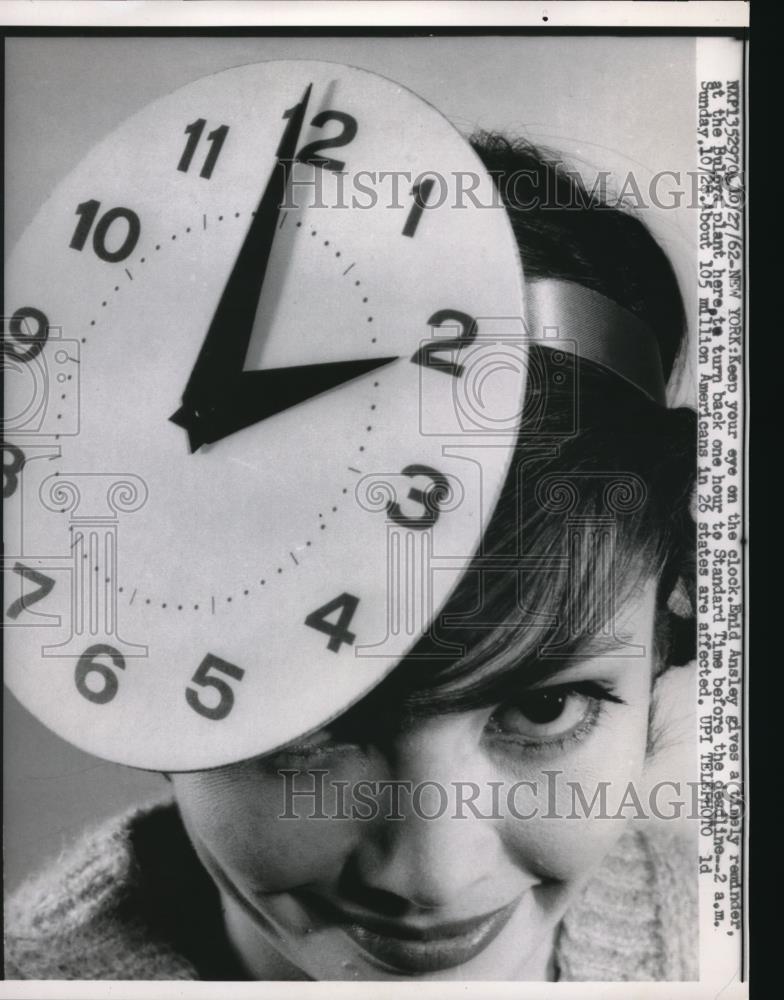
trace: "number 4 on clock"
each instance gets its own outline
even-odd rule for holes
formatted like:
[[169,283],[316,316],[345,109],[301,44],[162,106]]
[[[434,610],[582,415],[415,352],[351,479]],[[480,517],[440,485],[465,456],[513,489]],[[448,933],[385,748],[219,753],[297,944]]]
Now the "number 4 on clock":
[[[348,593],[344,592],[333,600],[313,611],[305,618],[305,624],[329,636],[328,649],[334,652],[338,652],[342,644],[353,644],[356,637],[348,628],[359,602],[358,598]],[[339,611],[336,621],[330,621],[327,616],[331,615]]]

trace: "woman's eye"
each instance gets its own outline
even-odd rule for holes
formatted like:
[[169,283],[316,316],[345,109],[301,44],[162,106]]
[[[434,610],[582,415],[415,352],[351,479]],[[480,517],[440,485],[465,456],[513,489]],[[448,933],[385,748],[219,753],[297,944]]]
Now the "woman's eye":
[[579,724],[585,717],[591,706],[590,700],[586,695],[555,689],[530,692],[513,705],[508,705],[495,712],[492,720],[497,728],[509,734],[537,739],[563,735]]
[[609,691],[598,685],[588,683],[577,686],[561,686],[529,690],[517,699],[498,708],[490,718],[490,729],[497,734],[517,738],[524,742],[545,743],[587,732],[596,721],[605,701],[622,701]]

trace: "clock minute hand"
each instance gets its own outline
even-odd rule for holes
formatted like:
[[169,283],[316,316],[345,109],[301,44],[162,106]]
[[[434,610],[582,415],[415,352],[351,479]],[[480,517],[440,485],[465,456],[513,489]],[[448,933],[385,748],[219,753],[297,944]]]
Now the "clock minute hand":
[[254,424],[396,360],[397,356],[391,357],[331,362],[243,372],[224,385],[222,395],[211,400],[203,419],[194,424],[180,419],[176,413],[172,420],[188,429],[191,452],[196,451],[202,444],[213,443],[237,431]]
[[278,149],[272,174],[262,195],[240,251],[223,291],[208,331],[182,397],[184,406],[178,413],[188,410],[192,411],[192,420],[198,420],[199,405],[205,396],[213,395],[214,385],[228,379],[242,371],[271,252],[281,208],[312,88],[309,83],[299,104],[292,109]]

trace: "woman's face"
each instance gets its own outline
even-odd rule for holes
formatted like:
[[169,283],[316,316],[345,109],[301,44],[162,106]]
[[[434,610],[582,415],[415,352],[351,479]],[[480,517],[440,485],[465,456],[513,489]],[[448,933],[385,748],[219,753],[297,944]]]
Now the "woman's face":
[[[340,735],[340,725],[269,756],[213,770],[173,776],[176,798],[197,852],[220,889],[230,936],[253,979],[551,979],[550,961],[556,928],[570,902],[624,830],[628,809],[618,811],[629,783],[639,780],[644,762],[652,681],[654,588],[651,583],[636,594],[614,619],[614,635],[628,645],[571,662],[547,680],[496,706],[416,720],[355,742]],[[603,782],[606,796],[603,818],[600,797],[589,807]]]

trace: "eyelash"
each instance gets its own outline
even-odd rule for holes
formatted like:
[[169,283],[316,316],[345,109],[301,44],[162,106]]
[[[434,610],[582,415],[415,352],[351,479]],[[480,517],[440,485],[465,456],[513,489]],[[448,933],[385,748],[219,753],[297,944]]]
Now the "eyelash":
[[[530,695],[536,692],[546,692],[554,696],[580,695],[588,699],[588,707],[579,722],[565,732],[549,738],[537,739],[502,732],[497,728],[493,731],[493,719],[492,715],[489,725],[489,730],[493,738],[503,744],[512,744],[518,753],[522,750],[527,756],[546,755],[560,752],[583,741],[597,725],[604,713],[608,703],[619,704],[627,704],[624,700],[616,695],[612,686],[598,681],[579,681],[567,684],[528,689],[523,695]],[[521,704],[510,699],[503,708],[517,707]]]
[[[579,681],[571,683],[527,689],[520,698],[538,692],[546,692],[555,696],[582,695],[589,700],[589,707],[580,721],[568,731],[550,739],[528,739],[490,730],[498,742],[513,744],[518,753],[521,747],[527,755],[546,754],[560,751],[580,742],[594,729],[604,712],[607,703],[626,704],[624,700],[616,695],[611,685],[597,681]],[[307,761],[324,756],[356,756],[359,748],[356,744],[326,742],[294,745],[283,748],[265,762],[276,767],[279,758],[284,758],[288,761],[300,759]],[[509,699],[501,708],[515,708],[518,704],[513,699]]]

